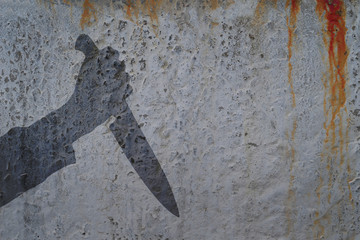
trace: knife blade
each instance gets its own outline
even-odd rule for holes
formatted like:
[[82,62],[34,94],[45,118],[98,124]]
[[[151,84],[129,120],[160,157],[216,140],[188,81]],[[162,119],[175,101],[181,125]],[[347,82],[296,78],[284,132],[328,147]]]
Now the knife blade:
[[116,116],[116,120],[110,125],[110,129],[118,142],[127,158],[144,183],[152,193],[164,207],[174,215],[179,217],[179,212],[175,198],[170,185],[164,172],[160,164],[138,124],[132,112],[125,102],[123,104],[121,113]]

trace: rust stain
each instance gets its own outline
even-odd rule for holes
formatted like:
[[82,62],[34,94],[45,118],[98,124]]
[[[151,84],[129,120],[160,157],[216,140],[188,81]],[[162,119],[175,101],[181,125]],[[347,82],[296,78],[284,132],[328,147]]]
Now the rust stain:
[[[321,219],[317,219],[314,222],[314,225],[318,227],[318,229],[313,228],[314,238],[315,239],[324,239],[325,232],[325,228],[321,223]],[[316,218],[320,217],[319,216],[319,212],[316,212],[315,214]]]
[[289,8],[290,5],[290,17],[288,14],[287,18],[288,36],[288,52],[289,56],[288,61],[288,70],[289,68],[288,77],[288,81],[291,89],[292,101],[292,107],[295,107],[296,105],[295,95],[294,90],[293,84],[292,73],[293,67],[291,62],[292,54],[293,40],[295,29],[296,31],[297,16],[300,10],[300,0],[287,0],[286,4],[286,8]]
[[219,6],[218,0],[211,0],[210,4],[210,8],[213,10],[217,9]]
[[[126,0],[122,1],[104,0],[100,1],[90,0],[59,0],[62,4],[72,7],[73,6],[78,6],[82,3],[83,11],[80,21],[80,25],[82,29],[91,25],[98,20],[98,16],[102,11],[102,7],[109,7],[111,11],[119,10],[123,10],[127,19],[134,22],[139,19],[140,15],[150,18],[150,22],[153,28],[157,30],[159,23],[159,15],[164,12],[169,13],[175,13],[180,11],[184,8],[192,5],[196,6],[198,11],[208,13],[220,7],[227,8],[236,2],[233,0],[226,0],[222,1],[216,0],[211,0],[195,1],[178,5],[178,1],[149,0]],[[52,5],[54,0],[36,0],[39,2],[44,4],[48,3]]]
[[128,0],[127,6],[126,9],[126,14],[128,18],[131,18],[131,0]]
[[[345,25],[345,15],[346,13],[345,6],[342,0],[317,0],[316,11],[320,18],[323,17],[326,21],[323,32],[323,40],[328,52],[328,59],[329,69],[327,75],[323,78],[323,83],[325,91],[324,98],[324,111],[325,117],[324,128],[326,132],[324,148],[328,155],[326,158],[329,175],[328,187],[329,191],[332,186],[333,170],[333,159],[339,158],[339,166],[341,167],[345,161],[345,154],[348,149],[348,129],[349,123],[347,119],[344,123],[344,114],[348,113],[345,105],[346,101],[347,68],[348,50],[345,39],[347,29]],[[330,202],[331,196],[329,192],[328,201]],[[346,125],[346,129],[344,131],[344,125]]]
[[216,22],[212,21],[211,24],[211,29],[212,29],[218,26],[219,24],[219,22]]
[[96,23],[97,19],[97,15],[96,17],[97,12],[93,4],[91,4],[89,0],[84,0],[83,7],[83,11],[82,16],[80,21],[80,25],[83,30],[85,26],[89,26],[93,23],[91,22],[92,18],[93,18]]
[[348,197],[351,204],[354,209],[355,207],[352,194],[350,183],[351,181],[350,177],[351,175],[351,170],[349,162],[348,161],[347,168],[348,175],[347,182],[347,188],[348,186],[349,195]]
[[[159,19],[158,18],[159,14],[163,11],[172,12],[175,7],[176,2],[170,2],[159,0],[128,0],[125,7],[126,11],[126,15],[129,20],[134,21],[138,19],[140,15],[149,16],[152,27],[156,29],[159,23]],[[208,10],[214,10],[220,7],[219,0],[211,0],[209,1],[204,1],[202,7]],[[230,0],[224,2],[227,3],[226,7],[234,3]]]
[[265,16],[267,12],[270,8],[276,8],[277,6],[277,0],[259,0],[256,7],[254,15],[254,20],[255,24],[260,25],[264,24],[265,22]]
[[297,212],[293,209],[295,208],[296,198],[296,194],[294,188],[295,177],[293,173],[294,167],[294,166],[296,159],[295,141],[295,137],[297,126],[297,121],[296,117],[294,117],[293,122],[293,128],[291,132],[291,152],[290,159],[291,157],[290,166],[290,179],[289,183],[288,192],[286,203],[286,208],[287,230],[287,234],[289,235],[293,232],[294,228],[294,222],[292,216],[292,212]]
[[235,4],[235,1],[233,0],[228,0],[226,3],[225,7],[226,9],[230,7],[231,5]]
[[[291,105],[294,110],[296,106],[295,92],[294,94],[293,81],[292,75],[293,67],[291,62],[292,56],[292,52],[295,30],[296,30],[297,20],[298,13],[300,12],[300,0],[287,0],[285,7],[289,10],[289,14],[287,17],[288,39],[288,56],[289,54],[288,63],[288,82],[290,86],[292,99]],[[294,222],[291,214],[294,210],[295,205],[296,197],[294,189],[294,183],[295,177],[293,173],[293,170],[296,159],[295,140],[296,131],[297,127],[297,119],[295,115],[293,118],[293,124],[291,134],[291,150],[290,173],[290,180],[289,184],[287,202],[286,200],[287,210],[286,214],[287,222],[287,234],[289,235],[293,232],[294,228]]]
[[316,189],[316,194],[319,202],[320,202],[321,196],[321,190],[323,186],[324,182],[322,177],[320,174],[319,179],[319,184]]
[[135,20],[137,20],[138,19],[140,14],[145,15],[150,17],[150,22],[152,27],[156,34],[157,35],[158,35],[157,30],[159,22],[158,17],[158,13],[162,10],[163,4],[162,0],[147,0],[143,1],[139,0],[128,0],[126,6],[126,14],[127,18],[131,21],[134,21],[133,16],[135,16]]
[[[327,186],[328,190],[327,197],[327,201],[330,205],[332,199],[331,195],[331,191],[333,187],[335,176],[340,182],[343,177],[335,175],[338,171],[334,170],[338,163],[339,170],[339,175],[347,174],[347,183],[349,194],[349,202],[353,205],[352,195],[349,183],[351,173],[349,159],[347,159],[346,170],[342,168],[345,162],[345,157],[348,151],[349,119],[343,120],[347,116],[346,101],[347,67],[348,50],[345,39],[347,30],[345,21],[346,15],[345,3],[341,0],[317,0],[316,11],[323,24],[323,40],[324,44],[327,49],[327,58],[328,70],[323,76],[324,96],[323,100],[324,116],[325,120],[323,126],[326,132],[324,143],[324,149],[321,156],[322,162],[326,160],[326,167],[328,175]],[[316,191],[319,201],[321,196],[319,191],[324,181],[322,176],[320,176],[320,184]],[[320,225],[318,221],[314,221],[314,226],[318,228],[320,231],[324,231],[324,227]],[[340,190],[344,193],[344,184],[340,183]],[[340,213],[337,217],[341,218]]]
[[[335,154],[336,157],[339,152],[340,160],[340,165],[342,165],[344,161],[344,141],[343,118],[343,112],[346,111],[346,93],[345,89],[347,81],[347,63],[348,51],[345,39],[347,29],[345,25],[345,15],[346,13],[344,3],[340,0],[317,0],[316,10],[320,18],[324,13],[324,17],[326,20],[326,26],[324,32],[323,40],[328,50],[328,59],[329,67],[328,74],[323,82],[325,90],[324,106],[326,122],[323,124],[326,131],[325,144],[330,143],[330,151]],[[339,147],[335,146],[338,139]],[[338,134],[338,138],[336,137],[336,133]],[[338,118],[338,124],[336,121]]]
[[[353,208],[355,208],[350,184],[351,180],[352,173],[350,165],[350,159],[348,156],[346,165],[347,175],[347,183],[349,194],[349,200]],[[346,130],[346,153],[348,152],[349,144],[349,127],[347,127]],[[350,126],[350,118],[347,118],[347,126]]]

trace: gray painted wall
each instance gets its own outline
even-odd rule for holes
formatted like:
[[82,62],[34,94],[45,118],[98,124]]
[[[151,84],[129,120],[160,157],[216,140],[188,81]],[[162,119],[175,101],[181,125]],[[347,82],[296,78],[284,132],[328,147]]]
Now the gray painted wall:
[[360,239],[360,193],[359,134],[360,128],[359,68],[360,44],[359,3],[355,1],[325,0],[196,1],[174,0],[119,1],[65,0],[52,1],[38,0],[2,0],[0,17],[0,136],[5,136],[9,130],[18,127],[28,128],[52,112],[56,111],[71,100],[85,55],[75,49],[75,41],[83,32],[91,37],[99,49],[109,46],[119,52],[119,61],[124,61],[133,91],[126,101],[165,174],[175,197],[180,216],[176,217],[157,200],[134,169],[110,128],[117,118],[109,116],[98,126],[72,143],[76,162],[53,173],[40,184],[28,190],[0,208],[0,239],[337,239]]

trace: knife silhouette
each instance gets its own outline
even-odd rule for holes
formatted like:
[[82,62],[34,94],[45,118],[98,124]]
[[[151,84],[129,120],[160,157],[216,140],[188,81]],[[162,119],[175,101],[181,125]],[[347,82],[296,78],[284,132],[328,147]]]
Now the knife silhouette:
[[[125,100],[132,90],[128,83],[129,79],[128,75],[124,72],[125,68],[124,62],[119,63],[118,56],[118,52],[110,47],[100,51],[106,51],[108,55],[104,58],[108,60],[113,58],[115,63],[118,67],[119,72],[115,73],[115,79],[109,79],[109,81],[119,81],[120,86],[118,91],[113,94],[109,104],[111,113],[117,119],[110,125],[110,129],[123,151],[123,152],[139,176],[151,192],[166,209],[179,218],[179,212],[175,198],[166,176],[159,162],[146,139],[146,138],[129,107]],[[83,34],[78,37],[75,48],[81,51],[85,54],[85,59],[96,58],[99,52],[96,46],[92,41],[89,36]],[[97,61],[96,64],[105,64],[101,62]],[[104,62],[110,62],[105,60]]]
[[85,57],[80,69],[74,92],[68,101],[61,107],[53,111],[39,120],[27,127],[17,127],[10,129],[7,133],[0,137],[0,207],[8,203],[23,193],[43,182],[52,174],[68,165],[76,163],[75,152],[72,145],[79,138],[89,133],[112,116],[117,119],[109,126],[120,146],[133,167],[147,187],[163,206],[176,216],[179,216],[178,208],[169,183],[156,157],[125,100],[132,91],[129,81],[129,76],[125,71],[125,63],[119,61],[119,52],[109,47],[99,50],[89,36],[82,34],[76,39],[75,48],[84,53]]
[[125,110],[117,116],[115,122],[110,125],[111,130],[119,144],[122,148],[124,153],[137,173],[148,188],[152,193],[166,209],[179,218],[179,211],[172,191],[169,183],[157,159],[131,111],[126,105]]

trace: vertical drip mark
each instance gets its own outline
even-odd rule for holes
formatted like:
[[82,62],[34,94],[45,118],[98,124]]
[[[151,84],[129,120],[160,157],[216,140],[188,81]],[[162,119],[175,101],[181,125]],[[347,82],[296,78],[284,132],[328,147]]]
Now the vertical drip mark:
[[159,8],[161,5],[161,0],[148,0],[148,11],[150,18],[153,23],[155,20],[158,25],[158,17],[157,13],[159,9]]
[[297,19],[297,15],[300,10],[300,7],[299,0],[287,0],[286,5],[287,9],[291,4],[290,9],[290,16],[287,16],[288,37],[288,52],[289,56],[288,61],[288,70],[289,68],[288,77],[288,81],[290,86],[292,98],[292,107],[295,108],[296,104],[294,89],[293,85],[292,72],[293,67],[291,62],[292,54],[293,37],[296,27]]
[[73,19],[73,5],[71,1],[69,0],[63,0],[64,3],[70,6],[70,15],[72,21]]
[[138,19],[139,15],[140,12],[145,15],[149,16],[152,23],[156,22],[157,25],[158,23],[158,12],[162,6],[162,0],[146,0],[142,1],[138,0],[128,0],[126,4],[126,14],[129,19],[132,20],[132,15],[134,14],[136,19]]
[[[328,61],[329,67],[328,74],[323,81],[325,91],[324,102],[325,118],[324,127],[326,131],[325,143],[326,150],[330,150],[330,153],[335,157],[340,156],[340,167],[344,162],[344,147],[346,148],[344,141],[343,118],[343,114],[346,109],[345,103],[346,101],[346,94],[345,90],[346,84],[346,68],[348,53],[345,38],[346,32],[347,30],[345,24],[345,6],[341,0],[317,0],[317,5],[316,10],[320,18],[325,11],[324,17],[327,20],[323,38],[325,44],[328,49]],[[346,130],[345,135],[347,135],[348,130]],[[338,141],[338,147],[336,144]]]
[[91,24],[91,20],[93,17],[94,21],[97,21],[97,17],[96,14],[97,12],[93,5],[93,4],[90,3],[89,0],[84,0],[83,7],[83,11],[82,16],[80,21],[80,25],[83,31],[85,25],[90,26]]
[[163,5],[162,0],[146,0],[142,1],[138,0],[128,0],[126,4],[126,14],[127,18],[131,21],[134,21],[131,15],[135,15],[136,21],[139,17],[139,13],[142,13],[143,15],[147,15],[149,16],[152,27],[156,34],[157,36],[157,31],[159,22],[158,17],[158,13]]
[[[354,209],[355,207],[352,195],[351,187],[350,186],[352,172],[351,174],[350,159],[351,158],[347,157],[346,167],[347,171],[347,185],[349,193],[349,195],[348,197],[351,204]],[[350,122],[350,118],[347,118],[347,125],[345,137],[346,141],[345,147],[346,146],[345,152],[348,153],[349,141],[348,142],[349,136],[349,130]],[[347,112],[345,108],[346,114]]]
[[126,10],[126,14],[129,19],[131,19],[132,14],[131,13],[132,3],[131,5],[131,0],[128,0]]
[[322,239],[324,235],[325,231],[325,227],[321,224],[319,216],[319,212],[317,210],[315,213],[316,220],[314,221],[314,225],[318,226],[319,229],[318,232],[313,229],[313,235],[314,239]]
[[[327,201],[330,205],[332,198],[331,194],[335,179],[339,183],[339,187],[341,192],[345,191],[344,185],[346,184],[349,192],[349,201],[353,206],[352,196],[349,181],[351,175],[349,158],[347,156],[346,166],[344,170],[345,159],[348,151],[349,119],[343,119],[347,116],[346,101],[347,67],[348,50],[345,39],[347,30],[345,19],[346,11],[344,2],[341,0],[317,0],[316,11],[323,24],[323,40],[324,44],[327,49],[327,57],[328,71],[324,74],[322,79],[324,90],[324,129],[326,133],[324,141],[323,151],[321,155],[321,162],[326,161],[327,177]],[[324,179],[321,175],[320,169],[320,176],[321,182],[316,191],[319,202],[321,201],[321,194],[320,190],[323,184]],[[318,226],[319,233],[324,233],[323,227],[318,220],[315,220],[313,225]],[[343,174],[347,174],[347,183],[342,183],[341,181]],[[339,171],[335,169],[338,165]],[[343,217],[338,214],[338,218]]]
[[[346,89],[347,62],[348,52],[345,37],[347,29],[345,25],[345,15],[346,13],[344,4],[342,0],[317,0],[316,10],[320,18],[325,18],[326,22],[324,25],[323,40],[328,52],[328,59],[329,69],[323,80],[324,90],[324,109],[325,117],[324,128],[326,132],[324,143],[324,153],[323,155],[327,162],[327,168],[329,175],[328,188],[329,190],[328,199],[329,203],[331,199],[330,189],[332,188],[333,182],[334,162],[339,158],[339,168],[345,163],[345,154],[348,148],[348,129],[349,123],[343,119],[347,112],[345,104],[346,102]],[[347,125],[344,132],[344,125]]]
[[[294,33],[296,28],[297,20],[297,16],[300,10],[300,0],[287,0],[286,4],[286,8],[290,8],[289,11],[289,15],[287,16],[288,38],[288,56],[289,54],[288,63],[288,82],[290,86],[292,99],[291,104],[293,111],[296,106],[296,100],[294,91],[292,74],[293,68],[291,61],[292,55],[292,50],[294,37]],[[296,213],[295,209],[296,194],[295,196],[294,185],[295,177],[293,173],[293,170],[296,159],[295,140],[296,131],[297,127],[297,119],[294,115],[293,120],[291,135],[291,149],[290,174],[290,178],[288,192],[288,196],[286,202],[286,216],[288,224],[287,225],[287,232],[288,236],[293,232],[294,228],[294,222],[292,218],[292,213],[294,212]]]

